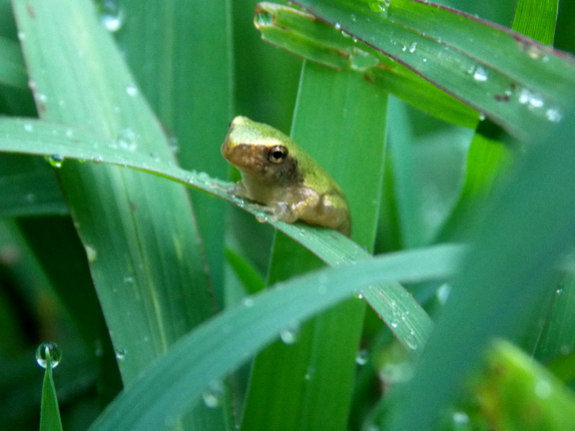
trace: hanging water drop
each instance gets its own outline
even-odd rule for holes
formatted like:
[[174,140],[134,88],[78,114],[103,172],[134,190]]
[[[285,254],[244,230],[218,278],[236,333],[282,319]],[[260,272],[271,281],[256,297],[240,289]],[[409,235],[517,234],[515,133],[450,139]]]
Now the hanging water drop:
[[211,383],[206,390],[202,393],[202,397],[205,404],[208,408],[212,409],[217,407],[221,404],[222,398],[225,392],[225,387],[223,383],[219,380]]
[[117,32],[123,26],[124,20],[123,12],[121,10],[118,4],[113,0],[104,0],[101,5],[100,17],[100,21],[103,26],[107,30],[111,32]]
[[287,345],[291,345],[295,343],[297,340],[298,335],[299,331],[299,326],[297,325],[289,325],[291,326],[281,331],[279,335],[282,342]]
[[60,363],[62,355],[61,351],[56,343],[47,342],[40,344],[36,351],[36,360],[39,366],[46,369],[48,362],[48,355],[50,358],[50,364],[52,369],[56,367]]
[[117,360],[121,361],[124,360],[127,353],[126,349],[120,348],[119,348],[115,350],[115,355]]
[[366,350],[360,350],[357,355],[355,360],[356,364],[360,365],[364,365],[366,364],[368,359],[367,352]]
[[52,167],[59,168],[62,166],[64,159],[63,155],[58,154],[54,154],[50,156],[45,157],[47,158],[46,159],[50,164]]

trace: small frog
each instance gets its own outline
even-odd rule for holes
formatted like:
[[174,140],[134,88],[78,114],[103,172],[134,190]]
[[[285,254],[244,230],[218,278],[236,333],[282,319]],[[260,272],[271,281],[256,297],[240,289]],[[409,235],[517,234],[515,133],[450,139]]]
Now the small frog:
[[237,183],[232,191],[234,195],[265,205],[267,211],[280,220],[289,223],[301,220],[307,223],[335,229],[349,237],[351,229],[351,221],[347,201],[339,186],[319,164],[291,139],[279,131],[268,125],[255,122],[243,116],[237,116],[232,122],[227,136],[221,148],[223,156],[242,172],[242,180]]

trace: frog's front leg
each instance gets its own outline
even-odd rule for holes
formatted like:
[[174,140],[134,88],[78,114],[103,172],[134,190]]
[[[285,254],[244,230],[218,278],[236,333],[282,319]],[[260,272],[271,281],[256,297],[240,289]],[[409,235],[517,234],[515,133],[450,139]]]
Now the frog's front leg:
[[286,199],[273,202],[272,207],[272,213],[277,219],[288,223],[292,223],[298,220],[306,220],[310,212],[315,211],[320,201],[320,196],[313,190],[308,188],[304,188],[286,195]]

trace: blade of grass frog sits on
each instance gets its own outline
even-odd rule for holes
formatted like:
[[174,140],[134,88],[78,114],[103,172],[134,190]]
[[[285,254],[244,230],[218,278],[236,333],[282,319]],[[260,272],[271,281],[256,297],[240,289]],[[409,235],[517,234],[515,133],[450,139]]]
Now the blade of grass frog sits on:
[[319,225],[337,230],[349,237],[351,230],[351,221],[347,201],[339,186],[321,166],[289,137],[268,125],[255,122],[245,117],[239,116],[233,120],[221,150],[224,157],[242,172],[242,179],[235,186],[231,194],[265,205],[266,210],[279,220],[290,223],[300,220],[313,225]]

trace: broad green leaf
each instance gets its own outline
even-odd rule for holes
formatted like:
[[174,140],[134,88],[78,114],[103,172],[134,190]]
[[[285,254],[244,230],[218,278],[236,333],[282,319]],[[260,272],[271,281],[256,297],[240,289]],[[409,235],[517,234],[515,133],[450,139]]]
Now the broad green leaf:
[[295,2],[312,14],[370,45],[408,67],[423,77],[486,115],[523,140],[541,128],[553,128],[564,118],[575,95],[575,62],[571,56],[554,50],[522,35],[462,13],[429,3],[415,0],[393,0],[389,2],[341,0],[303,0]]
[[[146,429],[163,430],[188,407],[190,400],[198,398],[211,382],[217,381],[245,361],[259,349],[274,339],[283,330],[347,298],[363,286],[368,286],[376,283],[387,284],[448,277],[456,270],[461,250],[458,246],[438,246],[423,250],[402,252],[360,262],[354,265],[315,272],[277,285],[271,289],[245,299],[241,305],[225,311],[181,339],[166,356],[158,360],[112,403],[89,430],[94,431],[104,431],[121,429],[125,431]],[[365,295],[371,288],[360,290]]]
[[[557,134],[548,135],[542,130],[506,181],[498,188],[482,217],[476,219],[472,231],[472,250],[466,260],[458,277],[454,280],[450,297],[421,358],[412,381],[408,384],[394,424],[393,430],[429,429],[434,423],[440,411],[453,401],[458,387],[465,375],[477,363],[481,350],[493,336],[508,337],[517,336],[546,296],[549,284],[555,272],[554,265],[573,243],[575,203],[572,197],[575,192],[575,177],[571,168],[575,162],[575,147],[571,144],[575,126],[572,120],[573,111],[569,111]],[[549,151],[548,142],[554,142],[553,151]],[[433,390],[434,397],[427,396]]]
[[423,110],[448,121],[474,128],[480,119],[478,113],[439,89],[399,63],[382,54],[378,51],[306,13],[287,7],[270,3],[259,3],[256,9],[255,25],[262,33],[262,38],[266,41],[306,59],[339,70],[351,70],[363,76],[366,80]]

